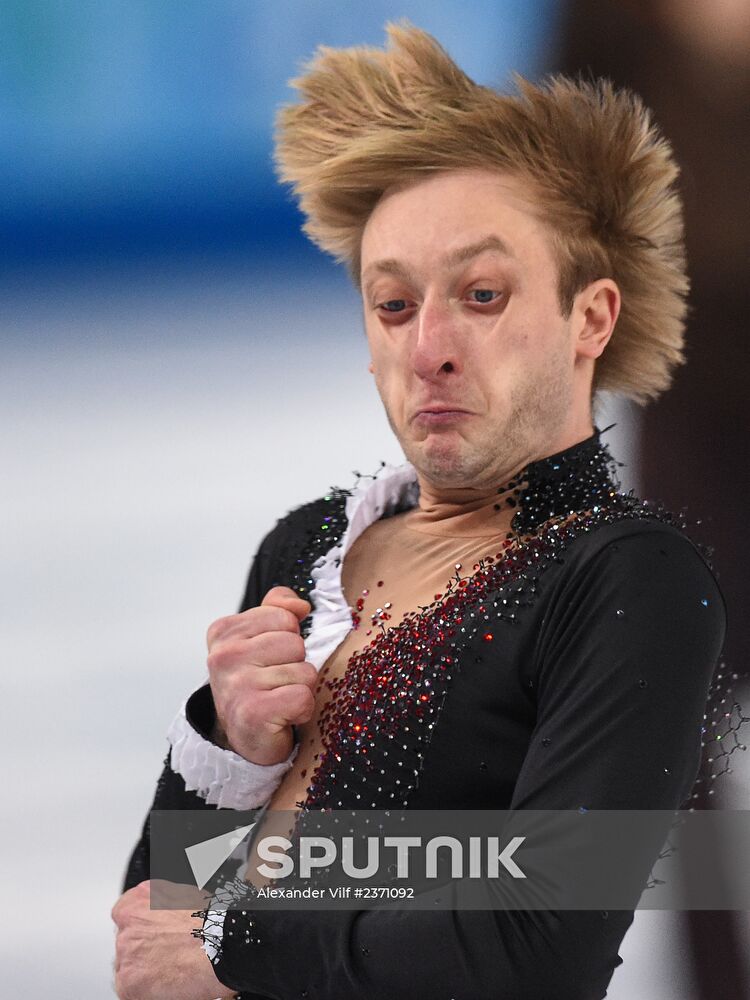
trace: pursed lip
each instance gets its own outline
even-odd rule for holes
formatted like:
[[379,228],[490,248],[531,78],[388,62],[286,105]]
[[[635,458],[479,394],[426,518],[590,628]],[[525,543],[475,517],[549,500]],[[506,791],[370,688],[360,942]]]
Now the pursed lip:
[[459,414],[469,414],[472,412],[460,407],[440,404],[434,404],[420,408],[414,414],[411,420],[415,420],[424,414],[450,414],[454,413]]

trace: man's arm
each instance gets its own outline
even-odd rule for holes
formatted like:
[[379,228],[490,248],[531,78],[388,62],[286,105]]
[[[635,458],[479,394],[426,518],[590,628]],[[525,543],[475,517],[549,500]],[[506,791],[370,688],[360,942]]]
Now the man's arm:
[[[631,533],[602,547],[566,581],[538,639],[537,658],[538,721],[515,788],[512,809],[678,809],[688,796],[698,768],[703,717],[709,686],[724,638],[727,614],[715,579],[688,539],[673,531]],[[214,964],[218,979],[230,987],[274,998],[351,996],[411,1000],[416,996],[495,998],[502,995],[518,1000],[600,1000],[620,959],[617,951],[634,915],[631,911],[406,911],[369,909],[361,911],[272,911],[233,913],[232,935],[223,934]]]
[[[225,808],[250,809],[262,806],[272,795],[285,773],[292,765],[299,748],[295,733],[295,743],[287,760],[271,765],[256,764],[246,760],[227,747],[225,738],[217,722],[210,687],[207,683],[192,693],[184,702],[169,728],[167,736],[170,747],[163,764],[150,810],[191,810]],[[259,605],[270,586],[276,548],[281,540],[281,521],[262,541],[251,564],[240,611]],[[123,892],[150,878],[150,822],[147,814],[137,843],[128,862],[122,885]]]

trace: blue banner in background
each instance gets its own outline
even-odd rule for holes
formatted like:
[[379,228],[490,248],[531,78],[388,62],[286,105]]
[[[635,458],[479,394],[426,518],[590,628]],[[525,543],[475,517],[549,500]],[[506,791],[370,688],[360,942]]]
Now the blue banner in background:
[[431,33],[477,82],[503,87],[513,69],[530,76],[543,71],[557,5],[548,0],[520,3],[509,0],[478,0],[469,6],[422,1],[356,3],[286,0],[270,5],[229,0],[208,5],[195,1],[149,3],[6,0],[0,13],[0,238],[6,268],[93,262],[106,267],[151,255],[173,258],[226,254],[255,259],[274,248],[311,257],[299,228],[300,218],[290,196],[274,179],[271,161],[273,114],[278,105],[297,99],[287,84],[318,46],[385,45],[385,22],[405,17]]

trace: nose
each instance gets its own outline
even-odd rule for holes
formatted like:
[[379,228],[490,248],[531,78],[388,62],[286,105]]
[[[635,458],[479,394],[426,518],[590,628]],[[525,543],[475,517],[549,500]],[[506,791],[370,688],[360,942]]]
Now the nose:
[[459,342],[458,332],[448,303],[425,300],[420,310],[412,347],[412,366],[415,373],[425,379],[435,379],[445,373],[460,371]]

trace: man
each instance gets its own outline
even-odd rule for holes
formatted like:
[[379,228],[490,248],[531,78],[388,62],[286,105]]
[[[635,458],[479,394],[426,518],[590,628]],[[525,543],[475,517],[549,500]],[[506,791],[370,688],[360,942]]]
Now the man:
[[[698,769],[706,700],[726,629],[724,600],[704,555],[669,511],[617,490],[614,464],[592,415],[596,392],[609,388],[642,403],[664,391],[682,354],[686,293],[680,207],[671,152],[636,96],[558,77],[540,88],[520,79],[517,98],[474,85],[428,34],[406,24],[388,26],[391,49],[322,50],[296,83],[305,99],[280,114],[277,157],[281,177],[295,185],[312,239],[346,263],[362,295],[372,375],[406,460],[291,512],[265,537],[253,562],[241,611],[212,624],[208,633],[210,683],[191,695],[170,729],[170,749],[153,808],[255,808],[306,812],[318,808],[675,809],[690,799]],[[496,997],[591,1000],[605,995],[632,912],[366,910],[206,914],[203,950],[185,913],[148,910],[148,820],[113,913],[119,927],[115,982],[122,1000],[209,998],[238,991],[246,997]]]

